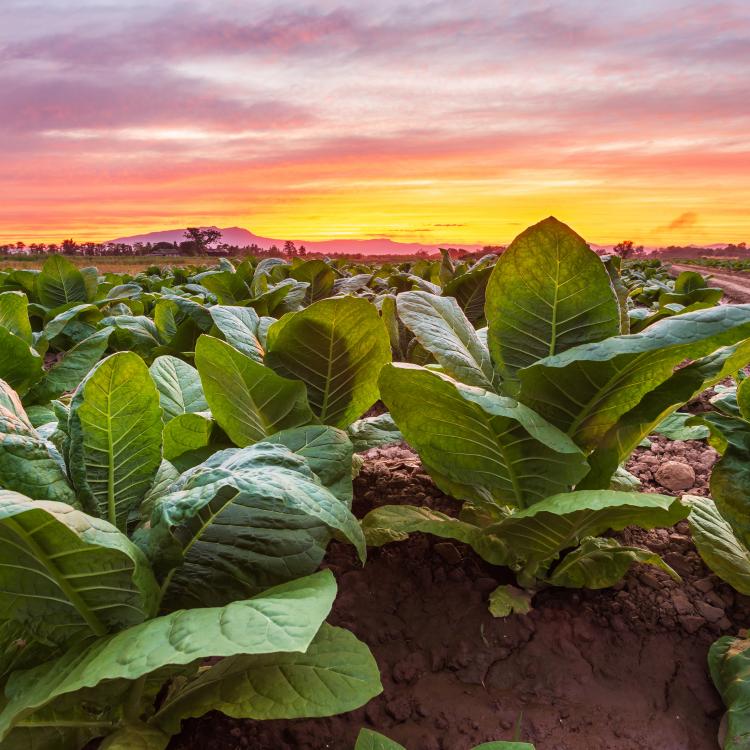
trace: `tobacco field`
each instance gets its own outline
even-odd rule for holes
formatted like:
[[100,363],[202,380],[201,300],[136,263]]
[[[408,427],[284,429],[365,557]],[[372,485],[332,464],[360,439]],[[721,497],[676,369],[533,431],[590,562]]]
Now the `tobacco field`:
[[696,270],[673,275],[658,261],[599,256],[570,228],[551,217],[523,231],[504,253],[466,262],[443,257],[396,263],[268,258],[222,259],[212,268],[155,266],[133,274],[77,267],[62,256],[49,256],[41,269],[3,268],[0,275],[0,747],[11,750],[404,750],[750,749],[750,528],[750,304],[731,304]]

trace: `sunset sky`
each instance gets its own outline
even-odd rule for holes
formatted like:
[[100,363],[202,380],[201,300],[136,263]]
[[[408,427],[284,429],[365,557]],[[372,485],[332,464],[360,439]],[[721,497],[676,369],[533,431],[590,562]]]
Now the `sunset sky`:
[[372,3],[288,0],[142,0],[1,0],[0,5],[0,242],[106,238],[196,224],[237,225],[266,236],[311,239],[388,236],[404,241],[496,244],[508,241],[524,227],[553,213],[592,242],[609,243],[628,238],[651,245],[750,241],[750,1],[661,0],[537,2],[380,0]]

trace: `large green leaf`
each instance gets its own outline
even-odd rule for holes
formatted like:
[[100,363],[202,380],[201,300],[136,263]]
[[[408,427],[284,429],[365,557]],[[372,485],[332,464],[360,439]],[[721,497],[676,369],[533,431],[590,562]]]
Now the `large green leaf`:
[[168,608],[222,604],[236,598],[254,594],[272,585],[312,572],[320,563],[332,530],[338,531],[355,544],[363,560],[365,555],[364,537],[357,521],[346,505],[321,484],[304,459],[283,446],[261,443],[244,449],[216,455],[172,484],[169,493],[157,499],[146,544],[156,569],[163,574],[176,565],[164,597]]
[[446,373],[460,382],[492,391],[494,372],[489,352],[479,339],[474,328],[462,311],[455,300],[449,297],[440,297],[424,292],[417,291],[401,293],[397,298],[398,313],[402,321],[414,334],[421,345],[433,355]]
[[586,537],[595,537],[610,529],[620,530],[630,525],[637,525],[643,528],[668,527],[687,517],[689,509],[679,498],[656,494],[599,490],[570,492],[547,498],[527,509],[514,513],[485,530],[501,539],[511,552],[532,574],[536,574],[536,567],[555,558],[561,551],[575,547]]
[[258,338],[258,329],[260,322],[260,318],[258,314],[253,308],[236,306],[216,305],[209,309],[213,322],[228,343],[247,356],[259,363],[263,364],[264,350]]
[[731,525],[724,519],[711,499],[690,496],[690,512],[689,519],[693,541],[699,553],[708,567],[721,578],[742,594],[750,595],[750,550],[737,537]]
[[181,414],[172,419],[164,425],[163,434],[163,457],[168,461],[172,461],[187,452],[201,449],[209,445],[214,423],[209,413],[204,412],[200,413],[187,413]]
[[78,644],[56,659],[29,670],[14,673],[5,687],[7,701],[0,715],[0,740],[4,741],[15,725],[61,697],[106,683],[111,692],[121,681],[125,690],[129,682],[166,668],[188,664],[211,657],[228,657],[240,654],[252,655],[282,652],[303,652],[309,647],[331,607],[337,589],[332,574],[326,571],[270,590],[253,599],[232,603],[220,608],[203,608],[177,612],[136,625],[118,633]]
[[136,316],[128,315],[115,315],[103,319],[100,324],[111,326],[115,329],[113,333],[113,349],[133,351],[147,358],[154,349],[162,344],[158,331],[153,321],[146,316],[140,315]]
[[5,292],[0,294],[0,327],[6,328],[10,332],[18,337],[28,344],[32,344],[32,331],[28,313],[28,301],[25,295],[20,292]]
[[49,312],[45,319],[44,335],[50,342],[73,328],[76,322],[82,323],[84,328],[88,330],[87,336],[94,332],[95,325],[103,318],[102,313],[98,307],[92,304],[71,302]]
[[107,327],[90,336],[77,344],[46,372],[40,382],[35,385],[27,395],[25,399],[27,403],[45,403],[57,398],[70,391],[74,390],[97,363],[107,349],[112,329]]
[[109,632],[139,623],[152,615],[157,603],[158,589],[150,568],[140,550],[112,525],[86,515],[63,503],[35,501],[16,493],[0,490],[0,619],[19,622],[32,634],[41,632],[50,643],[69,644],[91,634],[102,636]]
[[237,274],[229,271],[219,271],[201,275],[200,284],[217,296],[219,303],[227,305],[235,305],[250,298],[251,294],[247,286]]
[[463,385],[443,375],[413,365],[396,364],[383,367],[380,380],[381,395],[408,443],[417,450],[426,468],[444,491],[458,498],[525,507],[541,499],[568,489],[584,476],[588,467],[582,454],[569,438],[526,407],[513,400]]
[[264,442],[283,445],[302,457],[324,485],[335,495],[350,506],[353,498],[352,475],[353,446],[346,433],[336,428],[324,425],[309,425],[307,426],[280,431],[264,439]]
[[725,636],[716,641],[709,650],[708,663],[712,679],[727,708],[726,719],[726,735],[722,750],[746,750],[750,745],[750,640]]
[[[49,707],[39,711],[36,715],[21,722],[3,741],[3,750],[80,750],[86,747],[89,742],[112,730],[116,726],[113,718],[108,714],[103,714],[98,707],[92,711],[87,710],[90,706],[82,705],[77,708],[66,706],[64,710]],[[131,750],[145,750],[137,747]]]
[[102,360],[89,374],[76,391],[71,406],[69,421],[70,440],[69,457],[70,473],[85,508],[93,514],[105,518],[120,528],[125,528],[129,513],[138,506],[151,485],[162,458],[161,441],[162,423],[158,392],[143,360],[134,352],[120,352]]
[[350,426],[347,432],[353,444],[355,452],[365,451],[371,448],[401,442],[403,437],[391,414],[387,412],[373,417],[366,417],[355,422]]
[[745,547],[750,547],[750,465],[748,461],[750,454],[750,422],[725,416],[717,413],[710,413],[702,416],[701,421],[711,429],[711,441],[714,446],[720,441],[724,444],[719,447],[723,454],[712,470],[710,480],[711,494],[721,515],[731,526],[734,532]]
[[0,378],[5,381],[22,396],[43,376],[43,359],[28,343],[5,328],[0,326]]
[[584,588],[597,589],[612,586],[624,576],[633,564],[637,563],[654,565],[678,580],[679,576],[666,564],[658,554],[646,549],[635,547],[621,546],[616,540],[602,537],[591,537],[584,540],[578,548],[567,554],[555,568],[548,580],[552,585],[573,588]]
[[181,414],[207,411],[208,404],[204,396],[198,371],[192,366],[180,359],[169,355],[163,355],[155,359],[149,369],[150,373],[159,392],[159,399],[163,412],[163,418],[166,423]]
[[750,420],[750,379],[746,378],[741,381],[737,387],[736,394],[737,406],[742,417],[746,420]]
[[336,274],[329,264],[322,260],[314,259],[303,262],[290,271],[290,277],[298,281],[310,283],[305,295],[305,301],[307,305],[329,296],[333,290]]
[[391,355],[388,333],[375,307],[368,300],[349,297],[322,300],[297,313],[286,315],[269,329],[266,362],[280,374],[301,380],[306,386],[311,407],[323,423],[345,428],[364,413],[378,398],[377,378],[381,366],[390,361]]
[[447,283],[443,289],[443,296],[454,297],[470,322],[474,325],[480,326],[485,324],[485,309],[486,291],[489,279],[493,269],[489,265],[460,275]]
[[721,347],[731,345],[750,337],[750,305],[717,307],[667,318],[651,326],[641,333],[625,336],[616,336],[601,342],[581,345],[527,367],[519,373],[521,382],[520,400],[567,433],[587,451],[593,450],[620,418],[639,403],[644,396],[671,377],[676,367],[685,360],[704,357]]
[[589,459],[592,469],[579,486],[579,489],[589,489],[606,488],[613,474],[645,437],[655,431],[673,411],[707,388],[725,378],[750,361],[750,340],[745,340],[733,346],[724,347],[709,355],[678,369],[673,375],[652,390],[646,393],[639,403],[627,412],[598,440],[595,448]]
[[86,302],[88,298],[85,280],[78,268],[70,261],[59,255],[53,255],[46,259],[36,280],[36,291],[39,302],[46,307],[55,308],[67,303],[76,302]]
[[236,656],[225,659],[169,698],[153,719],[153,723],[170,732],[178,732],[180,719],[200,716],[213,709],[235,718],[272,719],[287,719],[330,716],[354,710],[382,692],[378,668],[368,648],[349,631],[323,624],[305,653],[273,653],[265,655]]
[[494,535],[485,533],[481,527],[475,525],[427,508],[408,505],[385,505],[370,511],[362,521],[362,527],[368,545],[378,547],[388,543],[405,540],[410,533],[419,532],[432,534],[444,538],[453,539],[469,545],[482,557],[489,562],[496,565],[503,565],[509,562],[507,549],[502,539]]
[[54,454],[54,450],[36,431],[31,425],[17,395],[5,382],[0,380],[0,487],[27,495],[36,500],[48,500],[76,504],[75,494],[67,479],[61,459]]
[[521,233],[498,259],[487,286],[486,315],[489,327],[489,348],[503,380],[514,381],[519,370],[543,358],[555,355],[576,346],[605,339],[620,333],[620,313],[617,299],[602,261],[574,231],[551,216]]
[[314,419],[307,401],[306,390],[303,383],[282,377],[269,368],[248,357],[224,341],[208,336],[201,336],[197,343],[195,357],[205,395],[214,418],[235,444],[242,447],[261,440],[279,430],[303,425]]

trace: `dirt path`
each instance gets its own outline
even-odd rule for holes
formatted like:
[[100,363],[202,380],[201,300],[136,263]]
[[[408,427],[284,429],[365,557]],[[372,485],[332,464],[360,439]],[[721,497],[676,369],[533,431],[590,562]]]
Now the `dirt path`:
[[733,303],[750,303],[750,275],[740,272],[718,271],[713,269],[689,265],[678,265],[674,264],[670,267],[675,274],[684,271],[697,271],[705,275],[709,273],[712,277],[709,282],[709,286],[722,288],[725,293],[726,300]]

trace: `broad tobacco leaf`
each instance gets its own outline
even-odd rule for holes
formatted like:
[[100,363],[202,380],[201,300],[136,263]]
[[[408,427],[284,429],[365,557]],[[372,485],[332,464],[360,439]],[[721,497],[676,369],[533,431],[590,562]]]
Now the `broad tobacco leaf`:
[[159,399],[163,412],[163,419],[165,423],[182,414],[207,411],[209,407],[203,392],[199,373],[194,367],[180,359],[170,355],[164,355],[156,358],[150,366],[149,371],[159,393]]
[[[590,472],[579,485],[579,489],[606,488],[612,475],[646,436],[653,433],[670,415],[674,417],[676,409],[704,390],[730,375],[750,360],[750,339],[731,346],[724,347],[675,371],[669,378],[652,390],[646,393],[638,404],[621,416],[598,441],[588,460],[592,468]],[[689,424],[698,425],[695,417]]]
[[39,629],[51,643],[68,644],[92,634],[99,636],[139,623],[153,615],[157,602],[158,588],[145,557],[128,538],[107,522],[88,516],[64,503],[35,501],[16,493],[0,490],[0,618],[21,623],[32,634]]
[[267,443],[284,445],[295,454],[303,457],[310,468],[324,485],[337,497],[350,507],[353,499],[353,446],[346,433],[339,429],[324,425],[309,425],[280,431],[263,440]]
[[750,640],[725,636],[716,641],[709,650],[708,662],[712,679],[727,708],[726,719],[726,736],[724,741],[723,750],[746,750],[750,745]]
[[383,367],[380,380],[381,395],[406,439],[418,452],[426,468],[441,489],[457,498],[521,507],[526,507],[544,498],[566,490],[587,474],[588,465],[577,446],[566,435],[519,402],[476,388],[466,386],[446,376],[414,365],[394,364]]
[[313,421],[314,417],[307,400],[306,388],[303,383],[280,376],[270,368],[252,359],[222,340],[204,335],[198,340],[195,357],[206,397],[213,417],[236,445],[243,447],[259,441],[279,430],[301,426]]
[[209,309],[214,324],[226,341],[242,353],[259,363],[263,364],[264,350],[258,337],[258,331],[260,323],[260,315],[252,308],[248,307],[221,305],[215,305]]
[[382,692],[378,667],[368,648],[349,631],[323,624],[304,653],[269,653],[265,655],[240,655],[229,657],[203,673],[182,692],[178,691],[169,698],[154,717],[153,723],[171,733],[178,731],[180,719],[201,716],[211,710],[219,710],[228,716],[261,720],[272,720],[330,716],[354,710]]
[[513,556],[522,561],[530,573],[536,575],[538,569],[552,561],[564,550],[577,547],[584,538],[597,536],[610,529],[620,530],[630,525],[637,525],[642,528],[669,527],[686,517],[690,509],[677,498],[656,494],[599,490],[570,492],[547,498],[524,510],[513,513],[505,519],[487,528],[485,532],[495,534],[508,548]]
[[268,330],[266,362],[282,376],[297,379],[305,384],[311,408],[322,423],[345,429],[371,407],[379,397],[377,381],[380,368],[391,360],[390,340],[385,326],[376,309],[368,300],[348,297],[321,300],[298,312],[286,315]]
[[173,461],[189,451],[196,451],[209,445],[214,426],[214,422],[209,412],[179,414],[164,425],[163,434],[163,457],[168,461]]
[[434,356],[446,374],[465,384],[493,391],[494,372],[489,352],[477,335],[475,330],[454,299],[447,297],[440,297],[424,292],[404,292],[397,297],[398,316],[414,334],[421,345]]
[[69,421],[70,442],[69,455],[70,473],[86,511],[106,519],[123,530],[130,512],[137,507],[150,487],[162,458],[162,412],[156,387],[143,360],[134,352],[119,352],[101,361],[80,385],[72,400]]
[[603,341],[578,346],[535,363],[519,372],[521,387],[519,399],[566,433],[587,452],[594,450],[610,429],[614,427],[622,416],[638,405],[647,394],[672,377],[676,367],[686,359],[697,359],[707,356],[721,347],[735,344],[750,337],[750,304],[718,307],[675,316],[656,323],[641,333],[625,336],[614,336]]
[[681,580],[676,572],[657,554],[649,550],[636,547],[621,546],[616,540],[602,537],[591,537],[583,540],[579,547],[566,555],[548,578],[548,582],[553,585],[571,588],[585,588],[596,589],[609,587],[621,580],[633,564],[638,563],[651,565],[664,571],[676,580]]
[[79,342],[46,372],[42,378],[30,391],[24,399],[26,403],[46,403],[76,389],[85,377],[100,360],[108,348],[110,336],[114,329],[106,327]]
[[[5,687],[6,702],[0,716],[0,741],[12,743],[12,731],[16,725],[39,710],[68,695],[106,683],[108,691],[116,690],[121,684],[123,693],[130,682],[162,670],[168,676],[170,669],[208,658],[306,651],[331,608],[336,591],[336,585],[331,572],[325,571],[270,590],[255,598],[231,603],[224,607],[192,609],[149,620],[114,634],[79,643],[56,659],[29,670],[14,673]],[[71,723],[71,730],[76,728],[75,718]]]
[[453,539],[471,546],[479,555],[492,564],[505,566],[510,560],[507,548],[502,539],[497,536],[485,533],[482,528],[471,523],[460,520],[443,513],[427,508],[408,505],[385,505],[370,511],[362,521],[362,527],[368,546],[378,547],[392,542],[405,541],[412,532],[429,533],[439,537]]
[[43,359],[35,349],[30,346],[25,340],[10,332],[7,328],[0,326],[0,378],[5,381],[23,397],[43,376]]
[[620,313],[617,299],[604,264],[583,239],[566,225],[551,217],[523,231],[499,258],[487,285],[486,316],[489,328],[489,346],[493,359],[503,381],[509,381],[509,392],[513,393],[518,371],[541,359],[555,355],[577,346],[603,340],[620,332]]
[[4,328],[28,344],[32,344],[32,330],[28,313],[28,299],[23,293],[12,291],[0,293],[0,327]]
[[283,446],[261,443],[244,449],[217,454],[170,485],[168,493],[155,499],[151,527],[139,540],[153,561],[155,568],[163,578],[173,569],[165,595],[165,608],[223,604],[236,598],[255,594],[269,586],[312,572],[320,564],[332,530],[340,532],[356,546],[363,559],[365,555],[364,537],[357,521],[346,504],[323,486],[304,459]]
[[37,500],[47,500],[63,502],[73,505],[77,503],[76,496],[67,478],[61,458],[55,454],[55,448],[42,438],[32,426],[16,394],[4,381],[0,380],[0,487],[21,493]]
[[88,302],[88,297],[85,280],[79,269],[69,260],[59,255],[52,255],[46,259],[36,280],[36,291],[39,302],[47,308],[56,308],[69,302]]
[[689,521],[693,540],[699,553],[708,567],[717,575],[742,594],[750,595],[750,550],[737,536],[729,522],[723,518],[716,505],[710,498],[702,498],[695,496],[687,496],[690,507]]

